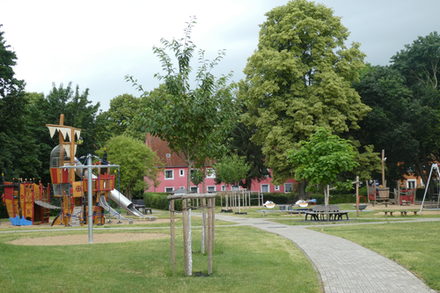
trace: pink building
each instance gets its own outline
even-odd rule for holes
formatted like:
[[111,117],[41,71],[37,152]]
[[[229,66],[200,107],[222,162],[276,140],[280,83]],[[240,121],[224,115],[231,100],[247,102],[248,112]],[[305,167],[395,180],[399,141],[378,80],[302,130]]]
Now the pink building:
[[[172,192],[177,190],[186,188],[187,177],[189,173],[185,160],[178,155],[170,150],[168,143],[156,137],[147,134],[146,139],[146,143],[152,150],[156,152],[163,165],[158,173],[157,179],[160,182],[158,186],[154,186],[152,182],[147,179],[146,180],[149,186],[147,190],[149,192]],[[274,185],[271,178],[268,177],[260,181],[254,179],[251,184],[251,192],[292,192],[296,183],[295,179],[290,179],[281,185]],[[211,166],[207,166],[207,176],[203,184],[191,186],[191,191],[200,193],[207,192],[229,191],[236,188],[243,189],[240,187],[234,187],[224,183],[216,184],[215,179],[215,171]]]

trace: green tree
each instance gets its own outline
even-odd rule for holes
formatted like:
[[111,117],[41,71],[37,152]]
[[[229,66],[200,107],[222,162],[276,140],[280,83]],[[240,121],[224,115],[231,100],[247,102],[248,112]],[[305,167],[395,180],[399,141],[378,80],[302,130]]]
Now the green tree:
[[274,9],[266,14],[267,19],[261,26],[258,48],[249,59],[244,72],[246,77],[240,84],[239,94],[248,110],[243,116],[243,121],[257,130],[252,139],[261,146],[268,165],[273,171],[275,182],[281,182],[292,175],[293,171],[287,159],[287,152],[298,142],[306,139],[319,127],[329,127],[334,133],[341,134],[353,129],[359,128],[359,122],[370,109],[362,103],[358,94],[352,87],[352,82],[358,80],[360,70],[363,66],[363,55],[359,49],[359,44],[355,43],[349,48],[344,44],[349,34],[347,30],[341,23],[340,18],[333,16],[332,10],[322,5],[302,0],[295,0]]
[[104,148],[97,152],[102,156],[105,150],[108,156],[108,160],[113,164],[119,164],[120,166],[121,180],[120,181],[122,192],[132,200],[133,195],[140,193],[147,187],[144,180],[144,176],[156,183],[156,179],[158,160],[155,153],[142,142],[126,136],[116,136],[107,141]]
[[419,38],[392,57],[390,66],[370,66],[363,72],[360,82],[355,83],[355,87],[362,97],[363,101],[373,109],[361,123],[361,129],[355,136],[364,144],[374,144],[377,152],[385,148],[387,159],[387,180],[392,185],[405,174],[409,172],[418,174],[426,183],[429,165],[440,160],[440,126],[440,93],[438,85],[440,54],[440,36],[435,32]]
[[5,174],[6,179],[12,179],[12,177],[21,177],[25,178],[38,177],[38,168],[40,164],[37,157],[35,150],[37,148],[35,139],[29,129],[29,117],[27,109],[27,101],[25,97],[24,86],[24,81],[17,79],[13,68],[16,64],[17,57],[14,51],[12,51],[3,36],[4,32],[0,31],[0,151],[0,172]]
[[81,136],[84,143],[78,149],[78,156],[85,155],[88,153],[93,153],[102,146],[104,142],[97,140],[96,131],[96,116],[97,116],[100,104],[98,103],[94,104],[89,99],[89,88],[81,92],[78,85],[73,89],[70,82],[65,88],[62,83],[58,87],[54,84],[50,92],[45,99],[47,102],[43,106],[47,112],[47,123],[58,124],[60,114],[64,114],[65,116],[64,124],[76,127],[82,129]]
[[129,94],[124,94],[113,98],[110,102],[110,106],[108,110],[99,114],[97,117],[97,122],[101,127],[100,132],[97,136],[108,139],[113,136],[124,135],[133,137],[139,139],[145,139],[145,133],[136,131],[136,118],[140,111],[142,103],[141,99]]
[[224,182],[231,185],[238,185],[241,180],[245,179],[249,171],[250,167],[246,162],[244,158],[234,154],[232,155],[223,157],[221,160],[214,164],[214,168],[216,173],[216,179],[217,183]]
[[56,88],[55,84],[50,92],[47,96],[36,93],[27,93],[24,95],[25,103],[23,103],[25,114],[26,126],[26,130],[33,140],[29,140],[32,148],[25,152],[34,155],[36,158],[33,163],[27,163],[28,166],[33,166],[36,170],[27,170],[24,176],[41,178],[43,182],[50,182],[49,169],[49,160],[50,152],[57,143],[57,140],[50,138],[48,130],[44,124],[58,124],[59,120],[60,114],[65,114],[65,119],[64,124],[73,126],[82,129],[81,134],[84,143],[78,148],[77,157],[90,153],[94,153],[104,142],[99,141],[97,134],[98,127],[96,119],[99,103],[94,106],[88,97],[88,89],[81,93],[78,86],[74,90],[70,83],[66,88],[62,84]]
[[[141,120],[143,125],[142,130],[156,136],[168,142],[171,149],[185,159],[190,170],[194,166],[203,166],[207,158],[215,159],[221,153],[225,139],[236,120],[236,112],[231,87],[228,83],[229,76],[216,77],[212,71],[224,55],[223,51],[212,61],[207,60],[204,55],[204,51],[200,50],[198,55],[199,67],[194,73],[190,64],[196,51],[196,46],[191,39],[191,31],[195,22],[191,21],[187,25],[183,39],[169,41],[161,39],[162,47],[154,47],[153,51],[159,57],[164,73],[155,76],[164,83],[160,87],[149,93],[144,90],[134,78],[126,77],[144,95],[141,116]],[[188,175],[187,188],[190,188],[190,178]],[[168,52],[173,53],[172,57]]]
[[[387,66],[369,66],[362,75],[360,82],[354,84],[356,89],[362,97],[363,102],[372,108],[372,111],[368,113],[365,119],[360,123],[361,127],[354,135],[362,144],[370,144],[375,146],[375,150],[379,152],[385,148],[387,159],[387,180],[391,185],[411,168],[414,163],[414,154],[419,148],[419,143],[414,135],[414,117],[419,110],[420,103],[412,104],[412,92],[404,83],[404,78],[398,71]],[[430,110],[425,113],[429,116]]]
[[417,38],[411,45],[405,45],[405,48],[391,58],[393,68],[396,68],[405,78],[406,84],[412,88],[418,88],[422,91],[427,88],[431,89],[438,90],[440,85],[440,35],[436,32],[432,32],[426,36]]
[[309,140],[300,142],[298,147],[290,150],[288,154],[289,162],[295,171],[295,178],[302,180],[306,180],[311,184],[308,186],[319,186],[324,191],[325,203],[326,207],[329,203],[329,185],[341,184],[342,180],[341,176],[343,173],[351,171],[358,166],[357,157],[357,153],[351,142],[331,133],[331,131],[325,128],[318,128],[316,132],[311,136]]
[[250,190],[251,186],[252,180],[260,180],[265,178],[270,175],[267,167],[265,163],[264,156],[261,149],[261,146],[252,141],[252,138],[255,133],[255,128],[249,126],[241,122],[236,125],[236,126],[230,135],[229,144],[229,153],[236,154],[244,158],[249,166],[249,170],[247,174],[244,182],[242,181],[242,186]]
[[440,160],[440,142],[438,138],[440,137],[440,87],[439,83],[440,73],[440,35],[436,32],[432,32],[426,36],[420,37],[410,44],[391,58],[392,62],[391,67],[397,70],[404,78],[404,83],[412,92],[412,97],[409,106],[411,110],[410,130],[412,138],[418,143],[417,148],[413,148],[411,152],[414,159],[413,167],[417,174],[421,176],[425,180],[427,180],[427,169],[431,164]]

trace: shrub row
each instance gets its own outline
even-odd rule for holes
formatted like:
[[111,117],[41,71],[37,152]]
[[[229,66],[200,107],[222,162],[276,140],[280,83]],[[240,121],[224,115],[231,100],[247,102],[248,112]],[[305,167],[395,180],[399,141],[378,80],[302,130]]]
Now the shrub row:
[[[169,206],[169,202],[167,198],[168,195],[170,195],[169,193],[149,192],[145,192],[144,195],[144,201],[146,206],[152,208],[166,210],[168,210]],[[181,210],[181,201],[179,200],[175,202],[175,209],[177,210]]]
[[[297,201],[298,199],[297,200],[298,197],[296,193],[282,193],[278,192],[280,193],[263,193],[263,198],[264,202],[269,201],[271,201],[277,204],[291,204]],[[256,197],[256,194],[252,196],[252,197]]]

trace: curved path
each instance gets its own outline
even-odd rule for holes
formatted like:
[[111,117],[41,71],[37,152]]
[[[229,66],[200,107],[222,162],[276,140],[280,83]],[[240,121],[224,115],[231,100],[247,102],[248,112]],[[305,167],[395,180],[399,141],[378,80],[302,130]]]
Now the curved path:
[[221,220],[234,222],[239,224],[252,226],[284,237],[296,243],[310,258],[319,273],[326,293],[386,292],[391,293],[415,292],[420,293],[435,292],[410,272],[396,263],[370,250],[350,241],[337,237],[307,229],[303,226],[293,226],[276,223],[261,219],[249,218],[242,218],[217,214],[216,218]]

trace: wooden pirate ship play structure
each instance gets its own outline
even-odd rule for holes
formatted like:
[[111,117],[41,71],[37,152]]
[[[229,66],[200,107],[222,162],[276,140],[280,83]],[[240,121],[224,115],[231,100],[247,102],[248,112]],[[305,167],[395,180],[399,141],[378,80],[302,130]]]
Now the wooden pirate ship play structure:
[[[51,138],[58,132],[58,144],[50,153],[50,173],[52,186],[44,187],[41,183],[27,182],[3,182],[3,197],[11,223],[15,225],[27,225],[49,223],[50,209],[58,209],[59,213],[52,222],[52,225],[62,224],[66,226],[74,226],[86,224],[91,221],[95,224],[105,224],[105,211],[111,216],[123,220],[128,220],[115,210],[107,203],[109,198],[132,215],[140,217],[146,217],[136,209],[131,201],[115,189],[115,175],[111,174],[110,169],[119,166],[110,165],[106,162],[98,161],[96,166],[83,166],[75,156],[77,148],[77,142],[80,138],[81,129],[64,125],[64,115],[61,113],[59,124],[47,124]],[[51,195],[60,202],[60,206],[51,205]],[[93,169],[98,169],[98,175],[88,174]],[[92,210],[93,216],[88,218],[88,210]],[[93,208],[87,209],[88,205]],[[152,216],[147,219],[154,219]],[[89,180],[91,185],[89,189]],[[89,191],[90,195],[85,191]]]
[[47,223],[49,222],[49,217],[50,211],[48,207],[49,203],[50,190],[50,186],[45,187],[41,182],[37,183],[30,180],[24,180],[26,181],[4,182],[3,185],[4,190],[3,199],[12,225],[27,225]]

